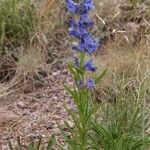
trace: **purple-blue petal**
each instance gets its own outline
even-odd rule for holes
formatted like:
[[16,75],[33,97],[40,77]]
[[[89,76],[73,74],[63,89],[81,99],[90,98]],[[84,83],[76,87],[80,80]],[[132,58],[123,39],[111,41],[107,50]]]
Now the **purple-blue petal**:
[[75,13],[76,12],[78,8],[78,4],[76,3],[72,0],[65,0],[67,5],[67,11],[70,13]]
[[86,85],[87,89],[91,90],[92,89],[95,87],[95,80],[93,79],[88,79]]
[[78,23],[80,27],[86,29],[93,26],[94,22],[89,18],[84,16],[85,15],[81,15],[80,18],[79,22]]
[[79,47],[86,52],[90,54],[94,52],[95,50],[96,52],[96,48],[97,49],[99,45],[99,41],[92,36],[92,35],[88,33],[83,35],[79,44]]
[[79,39],[87,32],[86,29],[81,27],[79,22],[74,21],[76,20],[70,19],[69,24],[70,22],[70,26],[69,31],[70,35],[74,36],[75,38],[79,38]]
[[84,82],[82,80],[78,80],[77,83],[77,85],[81,88],[85,87],[84,86]]
[[76,3],[72,0],[66,0],[67,8],[68,12],[71,13],[82,15],[84,14],[88,14],[88,12],[95,8],[94,5],[93,1],[91,0],[82,0],[81,3]]
[[84,66],[87,71],[95,72],[97,69],[98,68],[94,66],[92,60],[89,60],[85,62]]
[[77,6],[78,8],[77,9],[77,13],[79,13],[81,15],[87,15],[89,11],[90,11],[95,8],[94,5],[93,1],[91,0],[84,0]]

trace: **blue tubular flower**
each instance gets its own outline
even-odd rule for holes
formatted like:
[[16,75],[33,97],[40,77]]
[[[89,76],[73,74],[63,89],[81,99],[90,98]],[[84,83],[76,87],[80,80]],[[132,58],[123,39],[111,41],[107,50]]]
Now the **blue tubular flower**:
[[92,53],[98,48],[99,44],[98,40],[95,38],[89,33],[85,34],[84,34],[81,39],[80,45],[80,49],[84,49],[84,51],[89,53],[90,55]]
[[76,38],[80,39],[87,31],[83,28],[80,26],[79,22],[74,21],[76,20],[70,19],[69,24],[70,22],[70,26],[69,31],[70,35],[74,36]]
[[[99,41],[95,38],[89,33],[88,28],[93,26],[93,21],[88,17],[89,13],[93,8],[94,10],[94,5],[93,0],[81,0],[81,2],[79,3],[74,2],[74,0],[66,0],[66,1],[68,12],[77,16],[78,16],[79,20],[71,19],[69,22],[70,26],[69,31],[70,35],[74,36],[79,41],[78,44],[73,46],[72,49],[77,51],[80,52],[84,52],[89,54],[90,55],[94,52],[95,52],[99,45]],[[82,67],[87,71],[95,72],[97,68],[97,67],[94,66],[92,60],[89,60],[85,62],[82,62],[85,64],[82,66],[80,61],[84,61],[84,60],[83,55],[79,55],[81,59],[75,58],[74,67],[75,65],[76,69],[79,69]],[[88,89],[93,89],[95,86],[95,80],[93,79],[89,79],[85,84],[84,81],[76,81],[76,85],[81,88],[84,87]],[[84,72],[81,76],[81,78],[85,76],[84,75],[85,71]],[[83,60],[79,60],[82,59],[83,59]],[[80,70],[76,70],[78,71]]]
[[85,33],[82,37],[80,42],[79,45],[73,47],[73,50],[82,51],[86,52],[90,54],[91,54],[96,51],[97,47],[98,49],[99,44],[98,40],[93,37],[90,33]]
[[88,15],[88,12],[95,8],[94,5],[93,1],[91,0],[82,0],[82,1],[78,6],[77,14],[78,13],[81,15],[85,14],[83,15]]
[[92,60],[89,60],[85,62],[84,66],[87,71],[95,72],[97,68],[97,67],[94,66]]
[[67,5],[67,11],[70,13],[76,13],[78,8],[78,4],[76,3],[72,0],[65,0]]
[[67,5],[67,9],[69,13],[72,13],[80,15],[86,14],[87,15],[89,11],[92,11],[90,10],[94,9],[94,5],[92,0],[82,0],[81,3],[76,3],[72,0],[65,0]]
[[80,27],[84,29],[87,29],[88,27],[92,27],[94,23],[91,19],[84,15],[81,15],[80,18],[79,22],[78,22]]
[[84,86],[84,82],[82,80],[78,80],[80,81],[77,81],[77,85],[81,88],[85,87]]
[[90,79],[88,80],[86,85],[87,89],[91,90],[92,89],[95,87],[95,83],[94,79]]
[[79,21],[76,22],[74,19],[70,19],[69,23],[70,25],[69,31],[70,35],[74,36],[76,38],[80,39],[83,35],[87,33],[86,29],[89,27],[93,26],[94,23],[93,22],[91,19],[84,16],[81,16]]

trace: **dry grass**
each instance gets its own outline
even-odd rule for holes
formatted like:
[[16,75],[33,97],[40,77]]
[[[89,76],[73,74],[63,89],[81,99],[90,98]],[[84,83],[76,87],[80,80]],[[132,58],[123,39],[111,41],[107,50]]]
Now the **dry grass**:
[[[143,64],[145,58],[145,54],[148,50],[148,44],[140,44],[136,45],[134,36],[138,36],[139,30],[135,28],[138,24],[132,24],[132,27],[127,25],[127,30],[123,31],[121,22],[124,17],[129,16],[130,12],[129,12],[124,16],[122,16],[122,11],[119,7],[127,1],[129,5],[129,0],[115,0],[111,1],[103,0],[104,1],[95,0],[96,8],[91,17],[95,18],[95,29],[92,31],[98,36],[96,37],[101,37],[101,42],[105,41],[106,45],[104,46],[104,50],[108,55],[101,57],[96,57],[96,60],[103,68],[107,67],[110,73],[121,75],[125,73],[127,77],[137,75],[137,69],[140,64],[140,74],[146,68],[146,64]],[[37,23],[33,30],[28,41],[25,46],[23,42],[21,46],[22,48],[24,50],[20,50],[21,48],[11,45],[13,52],[17,51],[17,61],[15,62],[16,76],[22,76],[24,79],[26,75],[33,76],[37,74],[39,68],[44,68],[45,59],[47,52],[45,51],[53,51],[56,49],[62,49],[68,41],[66,34],[63,34],[67,31],[64,27],[65,21],[66,19],[64,2],[59,0],[45,0],[43,1],[36,2],[36,13],[34,17],[37,18]],[[136,10],[132,10],[133,16],[136,16]],[[110,76],[107,80],[111,80]],[[127,23],[124,23],[125,28]],[[148,30],[149,24],[146,29]],[[59,53],[56,54],[59,55]]]
[[[130,104],[133,95],[137,96],[137,95],[141,95],[143,94],[143,98],[139,96],[141,99],[140,98],[141,103],[144,103],[149,104],[149,98],[148,100],[150,89],[150,54],[149,50],[150,50],[149,42],[146,43],[145,41],[140,43],[135,47],[131,47],[131,45],[127,43],[122,46],[122,42],[118,45],[119,40],[119,38],[117,43],[110,41],[105,45],[106,54],[101,56],[95,56],[95,60],[97,65],[100,69],[99,72],[104,69],[107,68],[108,70],[107,74],[101,84],[97,86],[96,92],[97,100],[107,102],[107,101],[112,102],[114,102],[117,95],[123,94],[126,102]],[[148,105],[143,109],[147,110],[149,109],[149,105]],[[137,100],[138,98],[139,97],[134,99]]]
[[31,75],[35,73],[38,69],[43,68],[45,61],[44,62],[45,58],[44,60],[44,54],[41,50],[41,49],[32,48],[32,49],[27,50],[26,54],[22,53],[24,54],[20,54],[19,59],[16,65],[17,65],[17,72],[21,73],[22,75],[26,76],[30,74]]
[[44,1],[41,8],[39,9],[41,9],[40,12],[41,16],[42,16],[48,13],[50,8],[51,10],[53,7],[53,5],[56,0],[46,0],[48,1]]

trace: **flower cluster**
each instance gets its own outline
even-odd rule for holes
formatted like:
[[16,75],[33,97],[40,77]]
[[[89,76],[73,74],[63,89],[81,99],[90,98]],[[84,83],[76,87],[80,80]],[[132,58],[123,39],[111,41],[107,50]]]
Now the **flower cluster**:
[[[95,38],[92,35],[88,30],[89,28],[93,26],[94,23],[93,22],[89,17],[89,12],[94,9],[94,5],[93,0],[81,0],[81,2],[77,3],[72,0],[66,0],[67,8],[68,13],[69,13],[74,16],[75,15],[77,15],[79,19],[78,20],[74,19],[70,19],[69,22],[70,28],[69,26],[69,31],[70,35],[74,37],[79,41],[77,45],[73,45],[72,49],[80,53],[84,53],[89,55],[90,57],[92,53],[95,52],[99,45],[99,41]],[[83,61],[78,58],[75,58],[75,67],[79,68],[79,69],[81,68],[87,71],[94,72],[96,71],[97,67],[95,67],[92,61],[92,59],[87,60],[82,64],[81,65],[81,61]],[[85,84],[83,80],[77,81],[79,86],[82,87],[87,87],[87,89],[91,89],[94,88],[95,84],[95,80],[93,79],[88,79]]]

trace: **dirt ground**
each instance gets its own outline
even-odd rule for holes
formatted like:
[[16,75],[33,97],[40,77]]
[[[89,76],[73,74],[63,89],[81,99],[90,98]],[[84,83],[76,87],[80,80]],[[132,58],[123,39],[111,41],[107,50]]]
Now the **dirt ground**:
[[67,70],[62,69],[64,70],[60,70],[53,72],[49,78],[44,80],[47,80],[47,84],[44,86],[35,90],[34,92],[24,93],[13,93],[1,100],[0,111],[0,149],[3,150],[7,150],[8,148],[8,139],[9,139],[14,143],[16,142],[16,138],[19,134],[23,143],[28,143],[32,137],[33,138],[38,139],[39,136],[42,135],[45,142],[52,134],[54,134],[59,137],[60,132],[58,128],[58,124],[63,124],[63,121],[66,120],[68,115],[66,111],[63,106],[65,106],[69,108],[73,108],[73,104],[70,98],[66,92],[63,87],[63,83],[72,84],[71,79],[68,74]]

